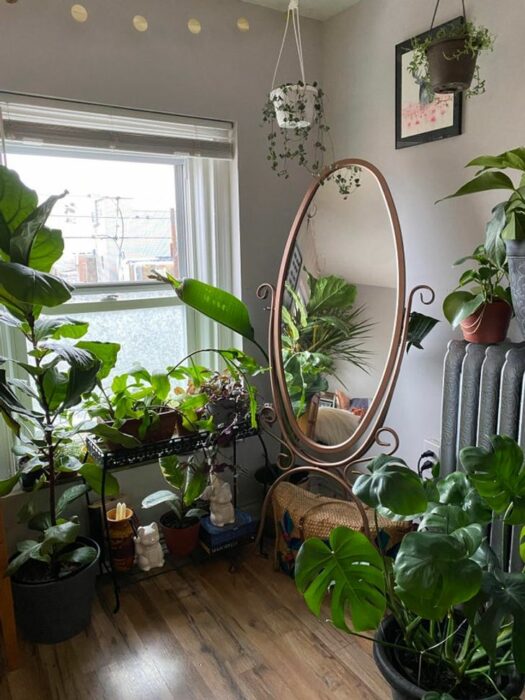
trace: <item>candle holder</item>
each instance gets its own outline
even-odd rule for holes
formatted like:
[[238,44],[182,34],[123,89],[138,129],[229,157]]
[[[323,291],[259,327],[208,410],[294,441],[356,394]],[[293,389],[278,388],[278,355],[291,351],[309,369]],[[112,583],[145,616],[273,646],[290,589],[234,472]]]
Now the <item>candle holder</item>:
[[133,509],[125,508],[125,518],[117,520],[116,515],[118,509],[114,508],[107,512],[107,516],[109,535],[109,545],[111,553],[113,568],[116,572],[122,573],[129,572],[133,567],[135,555],[134,540],[134,530],[132,522],[134,515]]

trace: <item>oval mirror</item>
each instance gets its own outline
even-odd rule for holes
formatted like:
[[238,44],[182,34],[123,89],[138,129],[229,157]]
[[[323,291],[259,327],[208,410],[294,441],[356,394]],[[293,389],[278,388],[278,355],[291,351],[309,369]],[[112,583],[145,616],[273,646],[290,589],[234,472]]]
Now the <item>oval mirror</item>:
[[405,300],[405,263],[400,227],[392,198],[384,177],[373,165],[361,160],[351,159],[338,162],[321,180],[310,187],[298,212],[287,243],[276,290],[272,334],[272,351],[280,395],[280,411],[286,415],[281,424],[284,430],[292,430],[296,438],[316,451],[339,451],[350,448],[374,425],[373,421],[389,384],[400,342]]

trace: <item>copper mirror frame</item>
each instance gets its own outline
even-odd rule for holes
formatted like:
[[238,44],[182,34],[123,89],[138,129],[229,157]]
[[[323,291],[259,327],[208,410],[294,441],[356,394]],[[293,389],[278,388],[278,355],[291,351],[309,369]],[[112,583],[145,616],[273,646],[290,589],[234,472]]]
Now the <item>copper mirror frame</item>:
[[[391,192],[383,175],[375,166],[365,160],[351,158],[338,161],[323,173],[322,177],[311,184],[303,200],[293,223],[285,248],[276,288],[268,284],[262,285],[257,292],[260,299],[271,297],[269,333],[270,375],[274,404],[263,412],[262,421],[269,424],[278,421],[282,437],[280,441],[284,449],[278,460],[279,467],[287,472],[298,459],[304,464],[324,469],[345,468],[344,473],[366,453],[374,442],[392,453],[396,451],[399,443],[396,431],[383,426],[397,380],[405,351],[410,315],[415,294],[419,292],[421,303],[428,305],[434,301],[434,292],[429,286],[421,285],[413,288],[406,301],[406,271],[404,251],[400,224]],[[396,253],[397,275],[396,316],[388,355],[378,388],[366,414],[356,430],[346,441],[337,445],[320,445],[302,432],[293,412],[282,367],[281,342],[282,306],[287,275],[294,246],[311,203],[323,180],[336,170],[357,165],[373,174],[382,193],[392,227]]]

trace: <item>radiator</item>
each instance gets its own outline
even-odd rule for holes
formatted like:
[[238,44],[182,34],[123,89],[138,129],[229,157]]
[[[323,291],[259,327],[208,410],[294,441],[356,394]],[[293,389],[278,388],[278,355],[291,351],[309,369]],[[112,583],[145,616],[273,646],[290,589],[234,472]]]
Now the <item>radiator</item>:
[[[525,393],[524,388],[525,366],[525,343],[505,343],[498,345],[473,344],[454,340],[449,343],[444,365],[442,415],[441,451],[440,455],[442,474],[447,474],[461,468],[457,457],[462,447],[474,445],[488,447],[488,438],[495,434],[507,435],[515,439],[525,448]],[[492,524],[490,535],[491,543],[498,546],[503,538],[508,556],[506,565],[509,570],[520,570],[524,567],[519,555],[519,542],[520,528],[503,527],[499,524]]]

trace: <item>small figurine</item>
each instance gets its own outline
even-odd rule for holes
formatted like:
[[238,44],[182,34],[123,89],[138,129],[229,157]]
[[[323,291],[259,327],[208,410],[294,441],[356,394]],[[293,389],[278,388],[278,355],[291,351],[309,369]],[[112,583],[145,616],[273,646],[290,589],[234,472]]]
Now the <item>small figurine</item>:
[[158,523],[154,522],[149,525],[139,527],[137,531],[137,535],[134,539],[136,560],[138,567],[143,571],[148,571],[153,568],[162,567],[164,564],[164,554],[159,539]]
[[211,473],[210,484],[205,490],[201,497],[202,498],[210,501],[210,520],[212,524],[218,527],[222,527],[235,522],[235,513],[232,501],[232,493],[230,483],[223,481],[217,474]]

